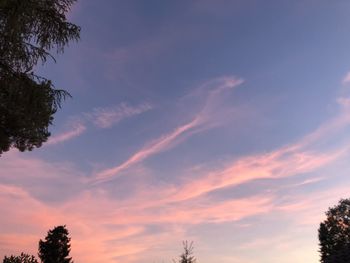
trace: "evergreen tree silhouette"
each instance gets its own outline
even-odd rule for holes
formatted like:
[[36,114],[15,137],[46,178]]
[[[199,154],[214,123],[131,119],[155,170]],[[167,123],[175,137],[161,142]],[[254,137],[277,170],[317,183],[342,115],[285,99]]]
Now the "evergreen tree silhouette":
[[39,240],[39,257],[43,263],[73,263],[72,259],[69,255],[71,246],[70,243],[69,233],[65,225],[63,226],[56,226],[53,230],[49,230],[47,236],[45,237],[45,241]]
[[[184,252],[180,255],[180,259],[179,259],[178,263],[196,263],[196,260],[194,256],[193,255],[193,251],[194,247],[193,246],[193,242],[189,243],[187,242],[189,241],[184,241],[183,244]],[[173,260],[174,263],[178,262],[174,260]]]

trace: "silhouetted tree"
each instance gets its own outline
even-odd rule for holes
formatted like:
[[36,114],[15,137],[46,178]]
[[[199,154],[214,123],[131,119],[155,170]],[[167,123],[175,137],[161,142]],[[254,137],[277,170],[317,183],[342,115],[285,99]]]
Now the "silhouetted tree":
[[51,81],[35,74],[33,69],[38,62],[45,63],[48,57],[54,58],[48,51],[55,49],[57,53],[62,52],[70,40],[78,40],[80,33],[79,27],[67,21],[66,14],[75,0],[0,0],[0,154],[14,147],[22,151],[31,150],[35,147],[40,147],[50,136],[48,126],[52,123],[54,114],[61,105],[62,100],[71,95],[67,91],[55,89]]
[[73,263],[72,259],[69,255],[71,246],[70,243],[69,233],[65,226],[56,226],[53,230],[49,230],[44,242],[41,239],[39,242],[39,257],[43,263]]
[[180,255],[180,259],[177,261],[173,260],[174,263],[178,262],[179,263],[195,263],[196,261],[195,257],[193,256],[193,252],[194,246],[193,248],[193,243],[192,241],[189,245],[187,241],[184,241],[183,244],[184,252]]
[[327,263],[349,263],[350,261],[350,247],[348,246],[347,246],[342,249],[338,251],[333,255],[331,255],[327,258],[326,258],[324,262]]
[[329,209],[326,213],[327,219],[320,224],[319,232],[319,242],[321,258],[322,263],[350,263],[350,199],[341,199],[337,205]]
[[33,256],[28,254],[23,253],[22,252],[20,256],[15,256],[11,255],[10,257],[5,256],[3,260],[3,263],[38,263],[37,259]]

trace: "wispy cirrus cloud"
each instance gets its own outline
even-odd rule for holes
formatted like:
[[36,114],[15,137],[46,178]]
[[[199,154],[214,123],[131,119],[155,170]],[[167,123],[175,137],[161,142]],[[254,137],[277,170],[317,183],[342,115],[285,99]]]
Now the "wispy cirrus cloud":
[[232,76],[227,77],[217,78],[209,81],[197,89],[197,93],[205,91],[206,94],[202,108],[191,121],[174,129],[174,131],[159,138],[149,143],[144,147],[132,155],[129,159],[117,166],[100,171],[96,175],[93,179],[94,183],[105,182],[103,181],[109,180],[116,176],[122,171],[132,166],[133,165],[143,161],[153,155],[157,154],[170,148],[179,141],[180,137],[189,136],[209,127],[216,124],[217,121],[215,113],[217,110],[216,108],[219,98],[224,91],[231,89],[243,83],[243,80]]
[[72,139],[79,136],[80,135],[85,132],[87,128],[83,123],[77,122],[71,125],[70,129],[66,131],[50,137],[46,145],[52,145],[64,142]]
[[[341,109],[338,115],[324,123],[314,131],[292,144],[280,148],[270,152],[242,157],[232,162],[224,165],[223,168],[195,171],[202,174],[200,180],[194,179],[192,182],[187,179],[181,190],[169,196],[170,200],[183,200],[192,199],[208,193],[229,187],[232,187],[260,179],[277,179],[294,176],[304,173],[310,172],[331,164],[349,152],[350,148],[350,142],[343,143],[336,147],[329,147],[327,143],[332,142],[338,138],[342,131],[350,125],[350,108],[341,104]],[[325,147],[318,148],[324,143]],[[313,182],[318,180],[309,179]]]
[[204,172],[203,176],[201,176],[200,180],[194,180],[191,182],[184,185],[179,192],[170,197],[173,201],[178,201],[192,199],[218,190],[236,186],[256,180],[261,179],[275,179],[298,175],[303,173],[312,171],[330,163],[339,157],[343,152],[343,150],[325,154],[301,152],[297,153],[286,153],[285,151],[277,151],[270,154],[258,156],[252,156],[241,159],[221,170]]
[[90,120],[96,127],[101,128],[108,128],[116,124],[122,120],[145,112],[153,108],[151,104],[147,103],[142,104],[135,106],[131,106],[126,103],[120,103],[122,104],[112,107],[98,108],[94,108],[92,112],[84,114],[88,120]]
[[[178,201],[195,198],[217,190],[235,186],[255,180],[260,179],[273,179],[289,177],[314,170],[329,164],[336,160],[349,150],[349,145],[342,145],[342,147],[337,149],[325,149],[321,152],[314,148],[320,144],[326,143],[334,137],[339,132],[350,124],[350,108],[345,103],[339,103],[341,107],[340,113],[322,125],[314,131],[302,138],[297,142],[268,153],[259,154],[252,156],[243,157],[235,161],[231,164],[226,164],[223,169],[211,170],[207,171],[203,170],[201,180],[194,179],[191,183],[187,177],[186,182],[178,192],[174,192],[174,189],[167,189],[168,199],[174,201]],[[220,104],[220,95],[226,90],[241,84],[242,80],[235,78],[224,77],[212,80],[202,85],[193,95],[203,94],[203,90],[207,90],[207,95],[204,100],[204,105],[196,116],[191,122],[179,127],[171,133],[147,145],[133,155],[126,161],[119,165],[112,168],[100,171],[93,180],[95,182],[103,182],[111,179],[118,175],[119,173],[135,164],[143,161],[147,158],[167,149],[177,142],[181,136],[188,136],[209,127],[219,119],[215,108],[217,104]],[[346,98],[338,98],[342,101]]]
[[196,118],[190,122],[177,128],[172,132],[151,143],[140,150],[134,154],[127,160],[118,166],[100,171],[96,176],[93,181],[95,182],[102,182],[111,179],[120,172],[124,170],[137,163],[141,162],[152,155],[156,154],[165,150],[173,144],[178,137],[191,130],[192,130],[200,124],[201,120]]
[[[350,149],[350,142],[347,140],[336,147],[334,143],[340,137],[339,134],[350,125],[350,108],[342,105],[339,114],[326,122],[314,131],[308,134],[293,144],[287,145],[270,152],[245,156],[231,162],[227,160],[221,167],[216,169],[197,166],[194,173],[199,176],[191,177],[194,171],[190,168],[190,174],[185,173],[183,176],[183,182],[179,181],[177,186],[173,185],[152,191],[153,201],[156,204],[165,198],[169,203],[174,202],[181,202],[198,198],[206,195],[212,192],[223,190],[227,188],[249,183],[255,180],[264,179],[270,179],[277,180],[285,178],[313,172],[332,164],[347,154]],[[325,176],[315,178],[311,178],[296,185],[301,186],[324,180]],[[143,199],[147,199],[147,193],[144,193]],[[164,197],[158,196],[158,193]]]
[[53,145],[67,141],[68,141],[81,135],[87,131],[88,127],[92,125],[98,128],[103,129],[109,128],[117,124],[123,120],[143,113],[152,109],[152,105],[148,103],[144,103],[134,106],[132,106],[124,102],[116,106],[106,107],[99,107],[95,108],[90,112],[83,113],[79,115],[72,117],[71,118],[66,125],[66,130],[50,137],[46,145]]

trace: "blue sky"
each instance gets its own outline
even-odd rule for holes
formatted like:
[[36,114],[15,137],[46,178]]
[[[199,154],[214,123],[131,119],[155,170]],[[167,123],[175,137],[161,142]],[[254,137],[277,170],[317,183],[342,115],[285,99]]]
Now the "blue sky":
[[56,87],[68,90],[73,95],[56,115],[50,140],[39,149],[24,154],[13,150],[0,157],[0,204],[7,216],[0,219],[4,229],[0,229],[0,256],[25,251],[36,254],[38,238],[43,238],[47,230],[55,225],[66,224],[72,236],[72,255],[76,262],[169,262],[181,253],[181,240],[194,241],[196,256],[199,262],[239,263],[318,262],[317,228],[327,209],[349,193],[350,102],[349,98],[350,80],[350,1],[254,1],[214,0],[190,1],[144,1],[80,0],[70,12],[69,19],[82,27],[81,40],[70,45],[63,54],[57,55],[57,63],[48,63],[37,69],[45,76],[54,81]]

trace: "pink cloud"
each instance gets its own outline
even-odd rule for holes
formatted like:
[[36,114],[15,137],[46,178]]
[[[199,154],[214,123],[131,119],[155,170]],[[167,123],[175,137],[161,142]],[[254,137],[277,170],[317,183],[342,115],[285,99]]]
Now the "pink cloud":
[[[155,246],[159,246],[165,242],[178,242],[183,238],[184,232],[172,225],[181,225],[206,223],[210,222],[215,223],[240,220],[245,217],[267,212],[269,208],[269,198],[260,196],[251,198],[226,201],[218,203],[205,203],[194,205],[183,203],[179,207],[168,205],[142,210],[132,207],[125,208],[96,189],[92,191],[86,191],[65,203],[52,206],[43,203],[33,198],[24,189],[7,185],[0,185],[1,192],[0,197],[0,203],[2,207],[6,207],[6,217],[0,217],[0,224],[8,230],[9,234],[4,235],[6,244],[0,254],[5,253],[18,253],[24,250],[36,255],[37,243],[38,239],[44,237],[48,229],[60,224],[67,224],[72,238],[72,256],[76,261],[87,262],[127,262],[126,258],[134,258],[139,260],[145,252]],[[163,227],[164,231],[158,233],[147,233],[145,227],[149,224],[157,224]],[[14,207],[14,203],[19,204]],[[15,239],[19,242],[14,243]]]
[[89,122],[93,123],[96,127],[104,129],[105,128],[109,128],[114,125],[118,123],[124,119],[129,118],[133,116],[138,115],[152,109],[151,105],[146,103],[135,106],[131,106],[126,103],[121,103],[120,105],[113,107],[104,107],[94,108],[90,113],[84,113],[79,116],[71,117],[66,126],[70,127],[65,131],[56,135],[51,136],[45,145],[53,145],[65,142],[77,137],[86,132],[87,128]]
[[53,145],[67,141],[79,136],[80,135],[86,131],[86,126],[81,123],[78,122],[78,123],[73,124],[73,128],[72,126],[70,130],[64,132],[50,137],[46,145]]
[[198,179],[188,183],[185,183],[176,193],[168,197],[173,201],[181,201],[195,198],[213,191],[230,187],[249,182],[253,180],[262,179],[274,179],[297,175],[303,173],[312,171],[330,163],[338,158],[344,151],[344,150],[322,154],[317,153],[299,152],[289,153],[283,149],[267,154],[246,157],[239,160],[221,170],[204,172],[199,181]]
[[[194,225],[204,223],[214,223],[236,221],[246,217],[267,212],[270,209],[272,197],[266,196],[254,196],[246,198],[217,202],[209,201],[204,199],[195,203],[188,203],[184,202],[175,204],[168,203],[165,199],[162,203],[155,205],[142,208],[135,206],[128,206],[120,205],[105,197],[94,193],[94,196],[88,195],[83,196],[70,205],[66,205],[66,212],[68,212],[77,218],[84,214],[91,215],[90,221],[103,220],[105,224],[120,225],[175,224]],[[76,210],[77,204],[82,205],[80,209]],[[144,202],[148,202],[146,199]]]
[[[270,206],[270,198],[260,196],[221,202],[203,201],[197,204],[181,203],[175,206],[166,202],[166,195],[161,196],[164,202],[157,204],[153,203],[154,199],[143,199],[143,195],[137,195],[133,198],[121,202],[117,201],[100,188],[93,188],[89,190],[80,191],[68,200],[53,204],[44,201],[33,197],[33,193],[22,187],[9,184],[0,184],[0,204],[6,217],[0,217],[0,224],[9,232],[4,236],[5,244],[0,251],[0,256],[9,253],[17,254],[22,251],[36,254],[38,240],[46,235],[46,231],[56,225],[67,224],[72,238],[72,255],[75,260],[80,262],[137,262],[154,248],[166,243],[172,244],[177,243],[186,237],[186,227],[173,227],[187,224],[216,223],[239,220],[245,217],[267,212]],[[18,179],[23,180],[27,177],[20,170],[16,171],[16,166],[20,165],[31,177],[45,178],[48,174],[53,179],[58,178],[69,179],[62,174],[66,173],[73,177],[79,177],[80,173],[67,164],[51,164],[40,160],[23,158],[20,154],[10,152],[3,160],[3,165],[1,175],[2,180],[15,176]],[[147,224],[156,224],[164,229],[158,233],[146,233]],[[134,200],[148,208],[144,209],[133,205]],[[168,259],[174,255],[167,255]],[[43,184],[41,188],[48,187]]]
[[343,85],[349,84],[350,82],[350,72],[348,72],[345,76],[342,81]]
[[[79,247],[79,251],[86,251],[82,248],[90,247],[89,251],[94,250],[93,254],[98,258],[99,251],[109,251],[113,257],[119,257],[120,261],[116,260],[116,262],[127,262],[124,260],[132,255],[139,260],[145,253],[155,246],[159,246],[165,242],[179,242],[185,234],[182,229],[174,226],[179,226],[194,225],[204,223],[215,223],[236,221],[249,216],[265,213],[270,210],[270,199],[267,197],[258,196],[245,199],[239,199],[213,203],[214,202],[193,204],[163,205],[146,209],[141,209],[137,207],[121,205],[111,200],[106,195],[95,192],[93,193],[87,193],[66,205],[64,211],[75,223],[90,225],[90,230],[83,234],[79,233],[79,240],[75,240],[83,247]],[[143,231],[143,228],[130,230],[127,235],[121,235],[120,229],[135,226],[146,226],[152,224],[163,228],[163,231],[156,233],[148,233]],[[104,225],[121,226],[114,229],[116,230],[105,228]],[[111,262],[110,258],[104,262]]]
[[168,134],[153,142],[149,145],[140,150],[133,155],[125,162],[115,167],[108,169],[102,171],[97,174],[94,180],[96,182],[102,182],[111,179],[121,171],[126,169],[135,164],[138,163],[155,154],[165,150],[171,146],[179,136],[183,135],[186,132],[194,128],[200,124],[200,119],[195,119],[190,122],[186,124],[175,129],[172,133]]
[[203,92],[204,89],[206,94],[204,104],[199,113],[197,113],[193,120],[183,125],[178,127],[172,132],[166,135],[164,135],[158,139],[148,144],[134,154],[127,160],[121,164],[111,168],[98,172],[93,180],[96,183],[112,179],[122,171],[130,167],[135,164],[139,163],[152,156],[168,149],[178,142],[183,137],[187,135],[192,135],[212,126],[217,125],[217,121],[216,107],[222,93],[226,90],[232,89],[244,82],[243,80],[232,76],[230,77],[222,77],[211,80],[201,86],[196,92]]
[[134,116],[145,112],[153,108],[151,105],[146,103],[133,107],[125,103],[121,103],[121,104],[115,107],[103,108],[97,108],[93,109],[92,113],[87,113],[84,115],[93,122],[97,127],[102,128],[108,128],[126,118]]
[[325,219],[325,213],[328,208],[332,206],[336,205],[341,198],[349,198],[349,185],[345,184],[337,187],[333,187],[322,190],[317,190],[310,193],[305,193],[293,196],[286,196],[284,204],[276,205],[275,208],[276,211],[281,211],[285,214],[291,215],[293,214],[297,214],[301,217],[299,219],[295,219],[297,224],[303,226],[318,226],[319,223]]
[[350,125],[350,107],[342,107],[340,113],[336,116],[323,124],[313,132],[305,136],[295,143],[280,148],[268,153],[259,154],[240,158],[232,163],[227,164],[222,168],[217,170],[210,168],[209,170],[197,168],[196,174],[201,173],[200,180],[195,180],[185,183],[177,193],[173,191],[167,190],[172,194],[168,196],[174,201],[180,201],[195,198],[213,191],[246,183],[258,179],[275,179],[298,175],[304,173],[313,171],[328,165],[337,160],[349,151],[350,147],[349,143],[343,144],[336,149],[330,149],[324,148],[321,150],[314,150],[315,146],[319,146],[321,144],[337,137],[337,133]]
[[[349,123],[349,118],[346,117],[347,111],[342,111],[340,115],[322,125],[315,131],[301,139],[296,143],[277,149],[272,152],[243,157],[231,163],[229,162],[219,169],[216,169],[197,166],[194,172],[192,169],[189,174],[200,174],[191,180],[191,176],[186,174],[183,177],[187,179],[177,185],[163,185],[161,189],[153,189],[147,188],[148,192],[139,191],[140,200],[149,200],[141,207],[159,205],[165,202],[183,202],[181,201],[196,199],[211,192],[246,183],[259,179],[277,179],[294,176],[305,173],[317,171],[321,168],[329,165],[343,156],[348,152],[350,144],[343,144],[337,149],[331,149],[313,150],[314,147],[320,143],[336,137],[336,132],[346,127]],[[297,185],[299,186],[314,183],[325,178],[323,177],[312,178]],[[135,200],[132,205],[136,205],[139,201]],[[153,193],[150,196],[149,192]]]

